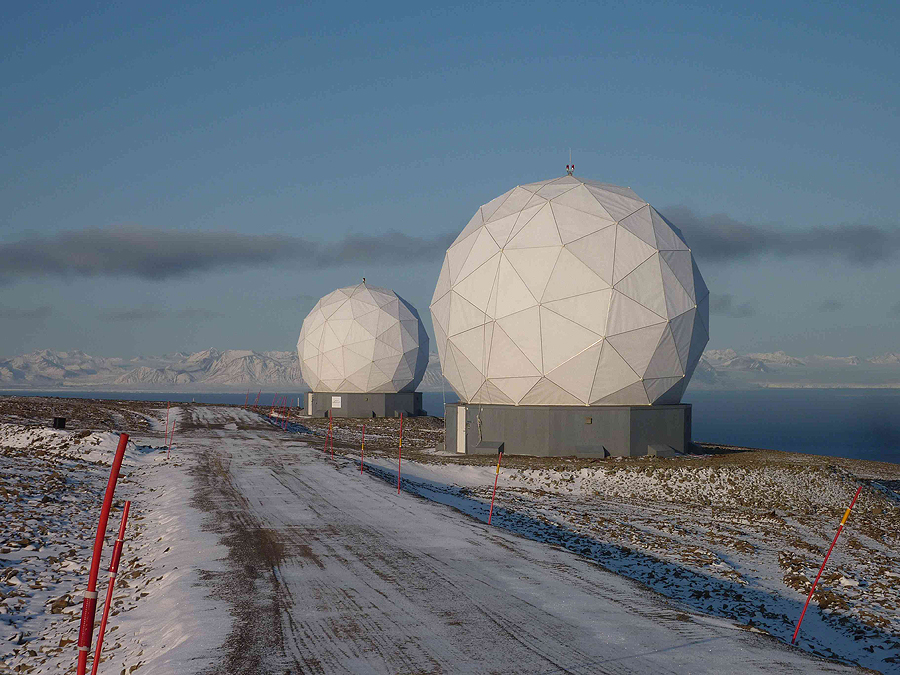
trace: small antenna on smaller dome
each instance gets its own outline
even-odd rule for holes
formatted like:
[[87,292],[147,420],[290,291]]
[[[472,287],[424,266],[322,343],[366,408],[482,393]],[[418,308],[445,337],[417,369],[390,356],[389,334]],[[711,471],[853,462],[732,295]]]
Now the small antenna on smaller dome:
[[362,284],[365,285],[366,283],[366,279],[364,276],[362,279]]
[[571,152],[571,148],[569,148],[569,162],[566,166],[567,175],[571,176],[574,172],[575,167],[573,163],[572,164]]

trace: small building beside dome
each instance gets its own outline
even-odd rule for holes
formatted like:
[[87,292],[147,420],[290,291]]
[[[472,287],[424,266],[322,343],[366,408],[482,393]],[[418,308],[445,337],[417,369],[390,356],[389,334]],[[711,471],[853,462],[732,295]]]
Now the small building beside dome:
[[368,286],[364,281],[357,285],[338,289],[320,299],[303,321],[297,345],[302,377],[312,390],[306,397],[307,415],[345,417],[373,417],[422,414],[422,395],[416,389],[423,378],[428,361],[429,338],[416,309],[392,290]]
[[518,454],[604,456],[683,451],[690,440],[691,409],[680,401],[709,337],[709,293],[682,233],[631,189],[569,176],[518,186],[480,207],[447,251],[430,307],[441,365],[445,378],[461,399],[446,409],[447,446],[463,453],[495,452],[502,443],[506,452]]

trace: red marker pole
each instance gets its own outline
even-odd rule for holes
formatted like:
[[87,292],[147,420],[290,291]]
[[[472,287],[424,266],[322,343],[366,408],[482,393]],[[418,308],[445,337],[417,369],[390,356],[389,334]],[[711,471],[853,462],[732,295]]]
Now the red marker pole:
[[86,671],[87,656],[90,650],[97,602],[97,595],[96,586],[104,540],[114,493],[125,450],[128,442],[129,436],[123,433],[120,437],[119,442],[112,465],[98,524],[94,545],[87,589],[84,596],[78,642],[78,652],[77,675],[84,675]]
[[363,424],[362,431],[361,457],[360,473],[363,473],[364,454],[365,434],[365,424]]
[[502,450],[498,454],[498,460],[495,477],[495,481],[492,496],[491,507],[490,507],[488,523],[490,526],[491,522],[493,509],[499,475],[501,461],[502,459]]
[[261,390],[259,390],[259,391],[254,404],[254,407],[258,413],[258,407],[259,399],[261,394]]
[[174,431],[176,422],[173,418],[172,425],[171,434],[167,448],[167,460],[169,459],[170,453],[174,438]]
[[92,666],[91,675],[96,675],[100,660],[101,652],[115,584],[117,571],[124,541],[124,535],[131,502],[126,500],[125,504],[117,540],[115,542],[111,561],[109,569],[110,576],[109,585],[97,639],[97,643]]
[[328,441],[330,441],[331,458],[333,459],[333,423],[332,412],[333,411],[329,410],[329,424]]
[[403,419],[403,414],[401,411],[400,418],[400,430],[399,434],[398,457],[398,473],[397,490],[399,495],[401,491],[401,469],[402,447]]
[[829,557],[854,506],[863,486],[859,486],[852,500],[850,505],[846,510],[840,523],[836,534],[814,581],[797,624],[792,638],[791,643],[795,644],[803,619],[817,584]]

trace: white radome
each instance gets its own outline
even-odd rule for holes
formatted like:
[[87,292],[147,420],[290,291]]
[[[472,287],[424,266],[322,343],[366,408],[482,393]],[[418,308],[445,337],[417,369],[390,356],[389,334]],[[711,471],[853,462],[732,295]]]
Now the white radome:
[[362,283],[355,286],[338,289],[320,299],[303,322],[297,346],[303,380],[316,392],[369,393],[393,393],[414,391],[423,378],[428,361],[429,339],[417,311],[411,305],[389,289],[371,287]]
[[430,307],[443,374],[463,402],[517,405],[641,405],[678,403],[709,339],[709,292],[680,231],[630,189],[567,176],[517,187],[482,206],[448,249]]

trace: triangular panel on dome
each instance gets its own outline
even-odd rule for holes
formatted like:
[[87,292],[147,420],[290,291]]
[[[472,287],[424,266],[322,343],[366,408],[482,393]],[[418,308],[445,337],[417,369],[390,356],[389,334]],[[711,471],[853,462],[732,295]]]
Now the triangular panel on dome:
[[531,198],[526,204],[525,209],[528,209],[536,207],[538,208],[542,206],[548,202],[548,200],[535,194]]
[[558,185],[567,185],[578,186],[584,183],[579,179],[567,174],[567,175],[556,178],[549,181],[549,184]]
[[658,254],[654,254],[630,273],[618,281],[614,288],[657,314],[661,316],[666,316],[666,297]]
[[481,229],[478,234],[476,241],[463,264],[456,275],[454,283],[457,283],[471,273],[498,252],[499,248],[491,235],[486,229]]
[[674,387],[684,379],[682,375],[677,377],[670,377],[644,380],[643,384],[647,394],[650,404],[662,404],[661,398]]
[[374,341],[375,337],[360,322],[355,321],[351,323],[350,329],[344,339],[344,344],[349,345],[364,342]]
[[566,248],[563,248],[541,298],[542,303],[550,302],[573,296],[610,288],[609,284],[582,262]]
[[344,379],[320,379],[319,391],[326,391],[337,392],[340,390],[340,386]]
[[313,309],[304,321],[303,326],[307,332],[323,324],[325,320],[325,318],[321,311]]
[[309,343],[315,345],[318,351],[322,351],[322,343],[325,330],[325,324],[323,323],[308,332],[305,339]]
[[545,378],[541,378],[527,394],[520,400],[520,405],[583,405],[583,403],[570,393],[565,391],[556,384],[550,381]]
[[371,357],[365,357],[346,347],[345,347],[343,351],[344,372],[345,376],[354,373],[371,364],[372,360]]
[[486,320],[486,314],[454,291],[451,291],[451,303],[450,316],[448,330],[448,337],[468,330],[478,325],[482,325]]
[[535,193],[541,189],[545,185],[553,181],[554,179],[552,178],[518,186],[529,191]]
[[335,297],[334,297],[327,302],[323,302],[320,310],[325,318],[328,319],[346,302],[347,298],[339,294]]
[[506,335],[523,353],[531,362],[538,373],[542,371],[541,334],[541,328],[539,307],[537,305],[497,320],[496,324],[502,328]]
[[353,318],[349,319],[333,319],[329,321],[329,326],[334,332],[341,344],[345,343],[348,334],[351,327],[354,323]]
[[394,379],[394,375],[402,359],[402,354],[398,354],[394,356],[373,360],[373,364],[390,379]]
[[563,389],[574,396],[583,404],[588,404],[602,346],[602,341],[584,350],[548,373],[546,377]]
[[645,205],[630,215],[619,221],[619,225],[635,235],[650,246],[656,249],[656,240],[655,231],[652,222],[649,205]]
[[613,335],[630,331],[664,322],[666,318],[658,315],[630,298],[614,290],[610,303],[610,311],[607,326],[607,335]]
[[479,228],[483,226],[484,220],[482,214],[481,209],[479,208],[451,245],[451,248],[465,239]]
[[613,282],[617,283],[657,252],[655,248],[647,244],[622,226],[616,226],[616,235],[615,262],[613,273]]
[[692,309],[670,320],[669,326],[673,336],[682,366],[683,370],[687,368],[688,358],[691,342],[691,337],[696,316],[696,309]]
[[318,363],[320,379],[325,380],[337,380],[338,382],[344,378],[344,373],[341,348],[321,353]]
[[366,366],[351,374],[346,378],[350,383],[360,391],[368,391],[368,382],[371,364],[367,364]]
[[699,312],[695,320],[691,336],[691,342],[686,371],[690,371],[699,361],[708,342],[709,336],[705,328],[699,318]]
[[483,372],[485,369],[485,361],[486,355],[490,348],[490,343],[486,334],[484,325],[480,325],[450,338],[450,342],[458,350],[465,354],[471,363],[479,370]]
[[631,385],[611,394],[595,402],[599,405],[649,405],[649,399],[642,382],[639,381]]
[[577,182],[571,183],[558,183],[554,181],[549,183],[536,192],[537,195],[549,200],[549,199],[553,199],[566,192],[570,191],[576,187]]
[[662,322],[651,326],[611,336],[607,340],[624,359],[635,373],[642,377],[645,376],[645,372],[651,362],[660,339],[666,327],[666,323]]
[[697,317],[699,321],[708,335],[710,334],[709,323],[709,293],[704,298],[698,301],[697,306]]
[[690,251],[661,251],[660,256],[663,260],[665,264],[682,286],[688,293],[692,299],[696,299],[694,288],[694,282],[692,264],[692,255]]
[[608,285],[612,285],[613,275],[613,264],[616,257],[616,227],[608,227],[566,244],[567,250],[574,254],[577,258],[592,270]]
[[540,201],[536,204],[527,206],[517,216],[516,221],[509,234],[503,246],[511,240],[549,203],[538,197],[533,198]]
[[519,212],[533,196],[533,193],[520,187],[515,187],[503,203],[485,222],[489,223]]
[[[496,285],[496,308],[494,316],[498,318],[520,311],[529,307],[537,305],[537,301],[531,293],[525,283],[518,274],[504,253],[501,257],[499,266],[498,281]],[[492,299],[489,303],[489,311],[491,311],[491,305]]]
[[607,217],[601,218],[552,201],[551,206],[560,235],[562,243],[566,244],[605,228],[612,226],[616,223]]
[[401,352],[406,352],[412,349],[416,349],[418,345],[418,327],[415,322],[409,321],[402,321],[399,323],[400,327],[400,346],[399,348]]
[[586,213],[604,220],[614,222],[615,219],[603,208],[597,200],[583,184],[579,184],[575,188],[560,195],[553,199],[553,205],[556,206],[560,205]]
[[543,370],[545,374],[551,371],[568,359],[601,340],[602,336],[593,332],[569,319],[557,314],[543,305],[540,309]]
[[447,337],[441,327],[435,322],[433,327],[435,335],[435,340],[438,352],[439,360],[443,367],[446,357],[445,353]]
[[519,229],[506,244],[505,249],[554,246],[558,246],[562,244],[551,207],[548,203],[532,217],[523,228]]
[[607,340],[602,347],[590,395],[590,403],[593,404],[609,395],[621,390],[640,380],[639,376],[634,371]]
[[349,300],[349,302],[352,314],[354,318],[370,312],[377,308],[377,306],[357,299],[354,297]]
[[327,352],[339,348],[341,345],[341,341],[334,331],[330,323],[331,322],[324,324],[323,331],[323,336],[319,348],[320,352]]
[[696,263],[692,258],[692,266],[694,286],[694,298],[698,303],[709,295],[709,291],[696,265]]
[[520,211],[486,224],[485,228],[493,238],[496,244],[500,247],[504,246],[510,235],[520,216]]
[[643,206],[645,202],[622,195],[607,189],[596,187],[586,183],[588,189],[600,203],[604,208],[617,221],[622,219],[633,213]]
[[696,306],[696,304],[691,296],[683,286],[665,262],[663,260],[661,267],[665,291],[667,316],[670,318],[680,315],[692,308]]
[[504,252],[505,257],[509,261],[529,290],[534,298],[540,298],[543,294],[548,281],[553,270],[562,246],[513,249],[508,248]]
[[[451,305],[451,294],[447,293],[439,299],[432,303],[430,308],[434,322],[440,325],[445,334],[449,328]],[[377,334],[378,315],[374,315],[375,329],[375,334]]]
[[484,376],[468,359],[463,353],[454,346],[451,341],[449,348],[453,352],[460,375],[467,399],[475,394],[484,382]]
[[530,377],[496,378],[491,378],[490,381],[517,405],[522,398],[541,378],[540,376],[532,376]]
[[645,379],[675,377],[682,377],[684,372],[673,335],[667,324],[657,347],[643,376]]
[[541,375],[539,371],[530,360],[505,332],[501,326],[495,324],[492,335],[489,359],[487,366],[487,377],[492,378],[502,378]]
[[390,375],[385,373],[374,364],[371,364],[367,386],[367,391],[371,391],[373,392],[383,388],[391,382]]
[[559,300],[544,302],[543,306],[597,334],[603,336],[607,331],[607,322],[612,289],[606,289],[588,293],[584,293]]
[[335,311],[329,318],[330,323],[341,320],[351,320],[354,318],[351,300],[346,299]]
[[451,387],[463,401],[467,400],[464,389],[462,385],[462,379],[457,368],[453,351],[448,341],[446,348],[446,355],[441,361],[441,365],[442,375],[447,382]]
[[395,322],[376,339],[376,344],[379,343],[384,344],[396,350],[397,355],[402,352],[402,348],[400,334],[401,331],[399,323]]
[[634,200],[644,203],[642,199],[629,187],[621,186],[588,179],[578,179],[587,186],[593,187],[624,196]]
[[[455,285],[453,290],[480,310],[486,311],[491,294],[496,280],[501,255],[499,252]],[[447,306],[449,310],[449,299]]]
[[672,405],[679,404],[689,381],[689,376],[677,378],[677,382],[673,385],[661,395],[653,401],[653,405]]
[[513,188],[482,206],[480,210],[484,221],[489,220],[493,215],[513,192],[516,188]]
[[473,232],[466,238],[451,246],[447,251],[446,255],[448,263],[450,276],[449,276],[451,285],[457,281],[459,272],[464,264],[470,252],[478,239],[482,230],[480,229]]
[[478,391],[473,398],[472,402],[491,404],[510,405],[516,403],[488,379]]
[[652,207],[650,207],[652,221],[657,240],[657,247],[661,250],[689,250],[686,244],[676,231],[676,229],[657,211]]

